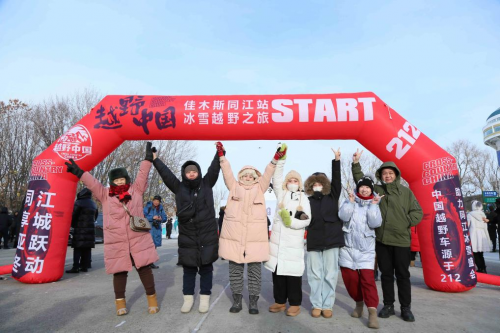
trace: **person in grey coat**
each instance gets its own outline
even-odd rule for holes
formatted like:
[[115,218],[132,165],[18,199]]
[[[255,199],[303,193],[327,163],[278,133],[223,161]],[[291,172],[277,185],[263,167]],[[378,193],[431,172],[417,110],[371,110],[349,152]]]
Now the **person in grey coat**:
[[357,318],[362,317],[364,304],[366,304],[369,314],[368,328],[379,328],[377,316],[377,308],[379,300],[374,278],[375,246],[375,229],[381,226],[382,218],[379,206],[381,197],[373,193],[374,183],[371,177],[365,176],[358,181],[356,188],[356,193],[350,193],[349,198],[342,205],[339,212],[339,216],[343,223],[345,246],[340,250],[339,263],[344,283],[349,294],[356,302],[356,306],[351,316]]

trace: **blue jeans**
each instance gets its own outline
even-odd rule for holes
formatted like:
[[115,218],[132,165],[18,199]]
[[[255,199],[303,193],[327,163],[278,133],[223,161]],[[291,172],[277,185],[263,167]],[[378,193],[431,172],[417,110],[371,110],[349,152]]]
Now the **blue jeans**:
[[212,284],[213,274],[213,264],[210,264],[199,267],[193,267],[183,266],[184,273],[183,276],[183,295],[194,295],[196,279],[197,272],[200,276],[200,295],[211,295]]
[[339,270],[339,266],[338,262],[340,250],[339,247],[322,251],[313,251],[307,252],[307,278],[311,289],[310,298],[313,308],[324,310],[332,310],[335,300],[335,290],[337,283]]

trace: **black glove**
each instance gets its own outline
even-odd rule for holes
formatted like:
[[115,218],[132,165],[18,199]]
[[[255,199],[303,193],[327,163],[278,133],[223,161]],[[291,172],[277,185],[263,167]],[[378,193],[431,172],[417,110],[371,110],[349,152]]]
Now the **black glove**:
[[307,220],[309,217],[302,211],[296,211],[294,218],[301,220]]
[[147,142],[146,149],[146,153],[145,160],[152,162],[153,162],[153,153],[157,151],[155,147],[152,147],[152,143],[151,142]]
[[73,159],[69,159],[70,163],[66,162],[65,163],[66,167],[67,165],[67,172],[69,172],[73,174],[79,178],[80,179],[84,172],[74,161]]

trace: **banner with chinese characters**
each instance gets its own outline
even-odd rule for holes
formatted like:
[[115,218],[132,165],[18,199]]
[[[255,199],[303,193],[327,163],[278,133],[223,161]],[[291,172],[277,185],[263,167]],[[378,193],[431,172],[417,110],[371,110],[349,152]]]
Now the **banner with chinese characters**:
[[418,229],[425,281],[431,289],[453,292],[464,291],[473,287],[476,283],[464,210],[455,161],[451,156],[393,110],[372,92],[340,94],[208,96],[107,96],[84,117],[37,157],[33,163],[27,198],[24,206],[23,221],[19,244],[14,261],[13,276],[20,281],[27,283],[42,283],[59,280],[63,274],[67,243],[77,182],[77,178],[67,172],[64,163],[72,157],[83,170],[90,170],[126,140],[284,140],[353,139],[358,141],[382,160],[396,162],[424,210],[424,218]]

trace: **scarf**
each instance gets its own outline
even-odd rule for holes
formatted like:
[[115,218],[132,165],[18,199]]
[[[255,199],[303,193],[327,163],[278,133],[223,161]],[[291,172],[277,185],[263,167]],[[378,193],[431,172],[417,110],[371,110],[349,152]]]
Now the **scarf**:
[[370,200],[374,198],[374,195],[373,194],[369,195],[371,196],[365,197],[358,193],[359,194],[357,194],[360,199],[363,200]]
[[131,199],[131,195],[128,191],[130,187],[130,184],[124,184],[126,185],[116,186],[111,185],[109,191],[109,195],[110,197],[115,196],[117,196],[120,202],[122,202],[126,204]]

